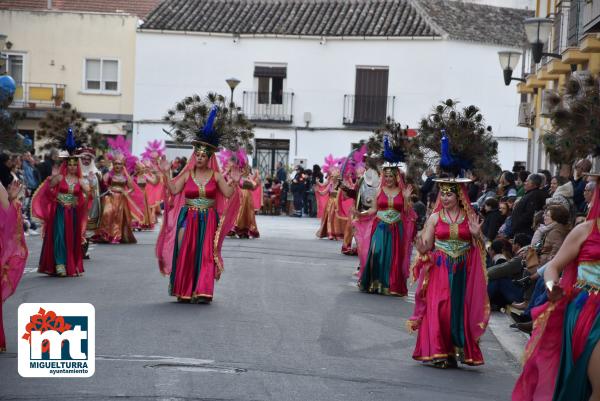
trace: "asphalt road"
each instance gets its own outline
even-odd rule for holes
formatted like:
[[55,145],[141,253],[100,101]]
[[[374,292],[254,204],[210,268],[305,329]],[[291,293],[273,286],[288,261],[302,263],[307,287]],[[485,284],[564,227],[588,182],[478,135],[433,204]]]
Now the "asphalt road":
[[[85,276],[78,278],[54,278],[35,273],[40,246],[40,237],[29,237],[30,257],[27,271],[17,291],[4,306],[5,327],[8,338],[8,352],[0,355],[0,399],[35,400],[99,400],[122,399],[159,400],[411,400],[508,400],[519,369],[519,363],[507,353],[489,329],[482,342],[486,364],[482,367],[440,371],[413,361],[411,355],[415,339],[405,330],[405,320],[411,313],[413,305],[410,300],[359,293],[352,277],[358,259],[340,254],[341,243],[315,239],[317,220],[260,216],[258,222],[262,237],[255,240],[226,239],[224,250],[226,270],[215,290],[215,299],[212,305],[177,304],[167,293],[167,279],[159,274],[153,251],[157,232],[136,234],[140,243],[133,245],[95,245],[91,260],[85,263]],[[17,307],[24,302],[91,302],[96,308],[96,373],[91,379],[22,379],[17,372]]]

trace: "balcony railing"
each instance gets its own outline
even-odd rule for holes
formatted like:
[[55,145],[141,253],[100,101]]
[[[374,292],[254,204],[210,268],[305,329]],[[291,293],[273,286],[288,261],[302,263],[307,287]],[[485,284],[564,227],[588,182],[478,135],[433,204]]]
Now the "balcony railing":
[[381,96],[359,95],[349,95],[344,95],[344,106],[343,123],[347,125],[365,125],[370,126],[384,124],[388,118],[394,119],[395,96]]
[[60,107],[65,100],[65,84],[40,83],[22,82],[17,84],[17,86],[11,107],[36,108],[36,107],[47,108],[51,108]]
[[294,93],[282,92],[283,93],[263,92],[255,92],[243,91],[243,109],[244,113],[249,120],[254,121],[280,122],[291,123],[293,119],[293,103]]

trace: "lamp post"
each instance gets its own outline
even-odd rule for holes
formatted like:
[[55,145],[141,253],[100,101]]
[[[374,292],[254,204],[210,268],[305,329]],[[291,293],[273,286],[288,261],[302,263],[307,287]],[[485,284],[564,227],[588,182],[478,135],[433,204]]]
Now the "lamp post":
[[521,82],[525,82],[525,79],[512,77],[512,74],[518,63],[521,53],[517,51],[498,51],[499,58],[499,62],[503,71],[505,85],[508,86],[512,80],[520,81]]
[[231,90],[230,107],[233,107],[234,102],[233,99],[234,91],[237,86],[240,82],[241,81],[235,78],[230,78],[226,80],[226,82]]
[[529,18],[525,19],[524,24],[527,39],[531,47],[533,60],[536,64],[540,62],[542,57],[545,56],[561,59],[562,55],[555,53],[549,53],[543,52],[544,46],[548,43],[554,22],[552,19],[546,18],[539,18]]

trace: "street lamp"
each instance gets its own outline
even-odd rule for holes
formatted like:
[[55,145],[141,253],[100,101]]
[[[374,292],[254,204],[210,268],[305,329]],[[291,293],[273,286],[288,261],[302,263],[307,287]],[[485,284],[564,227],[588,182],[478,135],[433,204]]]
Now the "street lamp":
[[522,53],[517,51],[498,51],[499,60],[504,76],[504,82],[506,86],[510,85],[510,81],[514,80],[522,82],[525,82],[525,79],[512,77],[512,74],[518,63],[520,57]]
[[230,78],[226,80],[226,82],[231,90],[230,107],[233,107],[233,99],[234,91],[237,86],[240,82],[241,81],[235,78]]
[[529,18],[525,19],[524,24],[527,40],[531,46],[533,59],[536,64],[540,62],[542,57],[545,56],[561,59],[562,55],[555,53],[549,53],[543,52],[544,46],[548,43],[552,30],[554,22],[552,19],[546,18],[539,18]]

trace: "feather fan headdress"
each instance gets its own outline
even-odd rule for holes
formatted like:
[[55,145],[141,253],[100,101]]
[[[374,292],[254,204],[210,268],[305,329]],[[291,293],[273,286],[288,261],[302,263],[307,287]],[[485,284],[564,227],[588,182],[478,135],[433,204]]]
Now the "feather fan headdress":
[[165,150],[166,148],[162,140],[154,140],[152,141],[148,141],[146,145],[145,150],[141,155],[142,161],[149,160],[154,160],[163,157],[165,154]]

